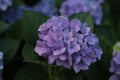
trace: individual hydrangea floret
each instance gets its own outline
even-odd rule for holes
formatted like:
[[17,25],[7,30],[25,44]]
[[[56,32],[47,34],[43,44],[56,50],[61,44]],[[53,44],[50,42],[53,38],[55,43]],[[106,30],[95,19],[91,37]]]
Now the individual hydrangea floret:
[[4,53],[0,52],[0,80],[3,80],[2,77],[3,65],[3,54]]
[[53,16],[57,15],[57,10],[54,3],[54,0],[42,0],[42,1],[38,3],[34,6],[30,7],[31,6],[22,6],[23,9],[26,10],[32,11],[39,12],[51,17],[51,16],[55,15]]
[[96,25],[100,25],[101,23],[103,14],[102,13],[102,9],[100,4],[103,3],[103,0],[68,0],[64,2],[61,7],[60,12],[62,15],[66,15],[69,16],[77,13],[86,12],[90,12],[90,13],[93,18]]
[[4,11],[7,10],[8,7],[12,5],[12,0],[0,0],[0,10]]
[[87,24],[86,23],[82,23],[81,21],[77,19],[73,19],[70,21],[67,17],[61,16],[58,17],[53,17],[47,20],[47,22],[41,25],[38,30],[39,31],[38,36],[39,34],[39,39],[38,39],[36,44],[35,51],[37,53],[41,56],[47,58],[48,58],[48,63],[51,64],[55,64],[59,66],[63,66],[67,68],[69,68],[73,67],[73,68],[77,74],[80,70],[87,70],[89,67],[91,63],[96,62],[97,59],[101,59],[102,50],[99,45],[99,41],[97,36],[91,32],[91,28],[87,26]]
[[14,22],[22,17],[23,13],[22,9],[19,7],[10,7],[12,8],[8,8],[5,12],[1,12],[1,20],[7,22],[9,24],[13,24]]

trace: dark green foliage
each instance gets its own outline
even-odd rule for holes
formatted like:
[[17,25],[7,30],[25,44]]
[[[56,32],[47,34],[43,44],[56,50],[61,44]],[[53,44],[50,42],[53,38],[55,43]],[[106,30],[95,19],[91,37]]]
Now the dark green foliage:
[[[16,74],[15,78],[12,80],[47,80],[48,78],[48,77],[43,70],[39,64],[29,63],[24,64],[21,68],[20,68]],[[43,74],[44,74],[44,75],[43,76]]]
[[67,0],[54,0],[57,8],[59,9],[60,8],[62,3]]
[[1,50],[4,54],[4,63],[6,64],[12,60],[16,54],[19,46],[19,41],[18,40],[14,40],[14,39],[7,37],[9,38],[4,38],[0,39],[0,52]]
[[5,23],[0,21],[0,34],[7,30],[8,29],[8,25]]

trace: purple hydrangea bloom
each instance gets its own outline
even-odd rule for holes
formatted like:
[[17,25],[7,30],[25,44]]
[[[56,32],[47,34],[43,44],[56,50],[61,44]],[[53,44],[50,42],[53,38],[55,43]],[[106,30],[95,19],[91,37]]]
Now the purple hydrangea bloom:
[[0,52],[0,80],[3,80],[2,77],[3,65],[3,54],[4,53]]
[[21,18],[23,13],[22,9],[19,7],[13,7],[15,8],[12,7],[10,8],[8,8],[5,12],[1,12],[1,20],[7,22],[8,24],[12,24],[17,20]]
[[99,45],[99,41],[97,36],[91,32],[90,26],[89,28],[86,23],[81,23],[81,21],[77,19],[74,19],[70,21],[69,20],[68,18],[63,16],[58,16],[60,17],[53,17],[47,20],[47,22],[40,26],[38,30],[39,31],[38,36],[39,34],[39,38],[37,41],[35,49],[35,52],[39,54],[40,56],[48,58],[48,63],[51,64],[55,64],[59,66],[63,66],[70,69],[72,66],[76,73],[77,73],[81,70],[87,70],[89,67],[91,63],[96,62],[97,59],[101,59],[102,50]]
[[100,25],[101,23],[103,14],[102,13],[102,9],[100,5],[102,3],[103,3],[104,0],[68,0],[64,2],[61,7],[60,12],[62,15],[66,15],[69,16],[76,13],[85,12],[90,12],[90,13],[93,18],[96,25]]
[[111,66],[109,70],[111,72],[115,74],[111,76],[109,80],[120,80],[120,52],[116,52],[115,54],[114,52],[114,55],[111,61]]
[[7,10],[8,7],[12,5],[12,0],[0,0],[0,10],[4,11]]
[[34,6],[30,7],[31,6],[23,6],[21,7],[25,10],[28,10],[42,13],[46,15],[52,17],[50,16],[57,15],[57,10],[54,3],[54,0],[42,0],[42,1],[38,3]]
[[114,75],[112,75],[109,80],[120,80],[120,76]]

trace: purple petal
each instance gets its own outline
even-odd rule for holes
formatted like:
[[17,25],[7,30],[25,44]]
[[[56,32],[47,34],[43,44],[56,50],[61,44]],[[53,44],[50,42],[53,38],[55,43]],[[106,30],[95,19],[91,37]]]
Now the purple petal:
[[49,47],[53,47],[55,45],[55,41],[53,40],[52,39],[50,35],[46,35],[45,37],[44,35],[44,40],[48,41],[47,42],[47,44]]
[[35,48],[35,52],[39,54],[41,56],[43,54],[47,53],[48,49],[46,48],[41,47],[37,46]]
[[50,50],[44,42],[38,41],[37,40],[37,44],[35,48],[35,52],[37,52],[40,56],[45,53],[50,53]]
[[87,57],[82,57],[82,60],[84,64],[89,65],[91,64],[91,59]]
[[80,45],[78,43],[75,47],[75,51],[77,52],[80,51]]
[[81,46],[83,43],[83,39],[85,37],[81,34],[77,34],[77,41]]
[[53,64],[55,62],[56,58],[56,56],[52,55],[50,55],[48,59],[48,63],[51,64]]
[[53,51],[53,55],[55,55],[55,56],[60,54],[60,50],[55,50],[57,51]]
[[67,61],[66,62],[64,61],[65,62],[58,60],[56,61],[56,65],[61,66],[63,66],[67,68],[71,68],[71,67]]
[[118,77],[119,76],[113,75],[112,75],[109,80],[120,80]]
[[120,53],[116,54],[116,56],[112,59],[118,64],[120,64]]
[[69,30],[67,30],[63,32],[64,42],[67,44],[71,43],[69,42],[72,41],[74,40],[73,35],[73,33],[68,31]]
[[80,65],[78,64],[73,64],[73,68],[77,74],[80,70]]
[[67,55],[64,54],[59,56],[60,60],[64,60],[63,61],[67,59]]
[[80,65],[79,65],[81,70],[87,70],[88,69],[88,65],[84,64],[85,63],[80,63]]
[[74,63],[77,64],[81,61],[81,56],[76,54],[74,57]]
[[80,20],[76,19],[73,19],[71,22],[70,27],[72,32],[73,31],[78,32],[80,29],[81,24]]
[[117,65],[112,59],[111,62],[111,67],[109,69],[110,72],[114,72],[116,70],[117,66]]
[[93,45],[99,42],[97,37],[95,36],[97,35],[92,34],[90,35],[85,38],[85,40],[89,45]]
[[72,55],[75,51],[75,49],[69,48],[68,47],[68,51],[69,55]]
[[61,54],[65,52],[66,50],[66,48],[62,48],[60,51]]

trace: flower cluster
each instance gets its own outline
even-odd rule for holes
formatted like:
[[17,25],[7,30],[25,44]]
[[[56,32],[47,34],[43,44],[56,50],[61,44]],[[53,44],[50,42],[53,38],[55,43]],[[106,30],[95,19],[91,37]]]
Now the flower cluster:
[[17,20],[21,18],[23,13],[22,9],[19,7],[14,7],[16,8],[10,7],[12,8],[8,8],[5,12],[1,12],[1,20],[7,22],[8,24],[12,24]]
[[114,73],[110,78],[109,80],[120,80],[120,41],[119,44],[118,42],[116,46],[118,47],[117,50],[119,48],[119,52],[118,50],[116,51],[114,51],[113,57],[111,61],[111,66],[109,70],[110,72]]
[[23,9],[26,10],[32,11],[39,12],[51,17],[51,16],[56,15],[57,11],[57,10],[54,4],[54,0],[43,0],[37,4],[36,5],[31,7],[29,6],[22,6]]
[[0,0],[0,10],[3,11],[7,10],[8,7],[12,5],[12,0]]
[[51,64],[55,64],[59,66],[63,66],[70,69],[72,66],[76,73],[77,73],[81,70],[87,70],[92,62],[96,62],[97,59],[101,59],[102,50],[99,45],[99,41],[97,36],[91,32],[91,28],[86,25],[88,24],[84,23],[81,23],[81,21],[77,19],[72,19],[70,22],[68,18],[63,16],[58,16],[60,17],[53,17],[47,20],[47,22],[40,26],[38,30],[39,32],[39,39],[36,44],[35,51],[36,52],[41,56],[48,58],[48,63]]
[[3,54],[4,53],[0,52],[0,80],[2,80],[2,76],[3,66]]
[[117,52],[113,57],[113,59],[111,61],[111,66],[109,71],[115,74],[111,76],[109,80],[120,80],[120,52]]
[[68,0],[64,2],[61,7],[60,12],[62,15],[66,15],[69,16],[76,13],[85,12],[90,12],[90,13],[93,18],[96,25],[100,25],[101,23],[103,14],[102,13],[102,9],[100,4],[103,3],[103,0]]

